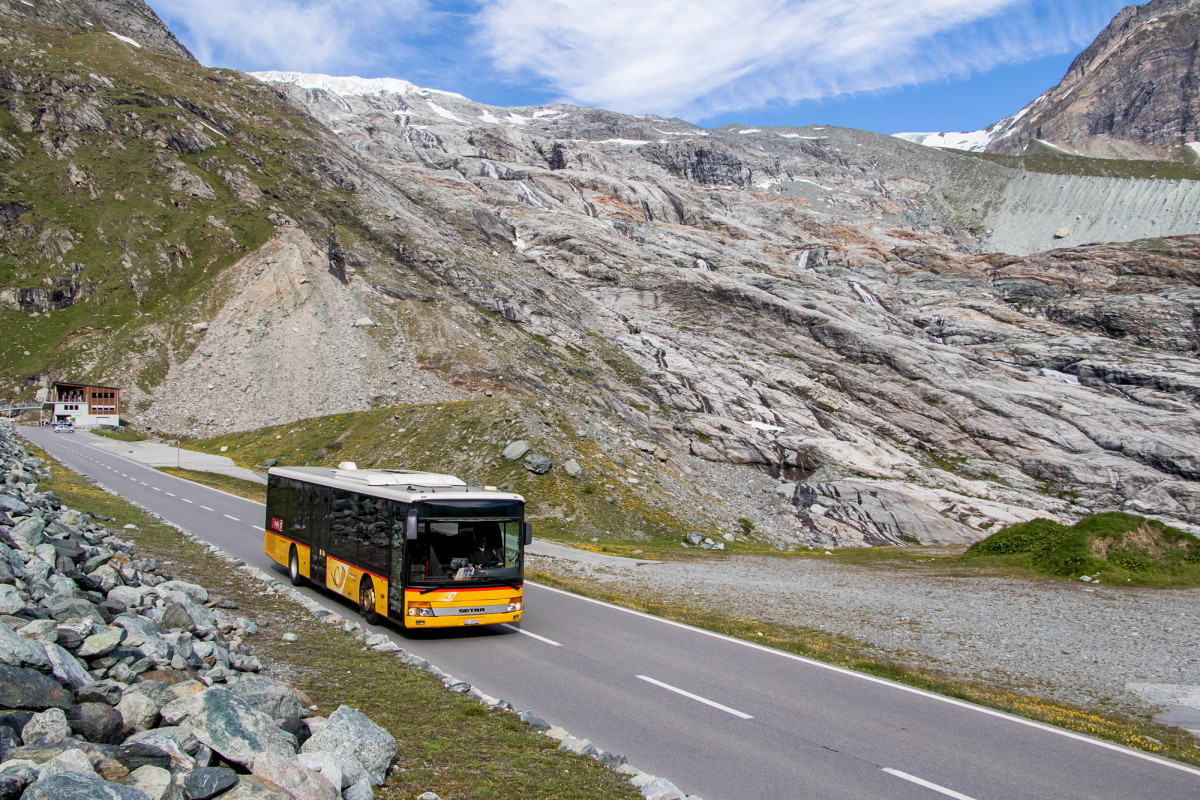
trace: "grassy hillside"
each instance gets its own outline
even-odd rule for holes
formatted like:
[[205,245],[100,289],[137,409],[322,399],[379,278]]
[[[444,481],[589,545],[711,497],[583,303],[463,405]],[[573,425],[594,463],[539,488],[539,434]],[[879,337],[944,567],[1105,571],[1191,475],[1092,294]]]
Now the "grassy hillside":
[[[692,530],[716,533],[739,530],[733,511],[713,518],[701,510],[698,490],[644,453],[628,447],[614,447],[597,439],[593,431],[580,434],[580,421],[571,415],[510,400],[488,399],[428,405],[398,406],[310,419],[279,426],[220,436],[187,444],[191,448],[230,456],[238,465],[253,468],[275,458],[279,465],[333,466],[342,461],[355,461],[360,468],[410,469],[454,474],[473,485],[493,485],[525,495],[538,537],[569,541],[618,553],[680,551],[679,542]],[[530,441],[533,453],[545,454],[555,462],[549,474],[537,475],[525,469],[523,461],[508,462],[500,454],[506,445],[518,439]],[[562,466],[573,458],[583,469],[579,477],[570,477]]]
[[336,169],[313,160],[327,132],[263,85],[239,73],[207,69],[194,62],[132,47],[104,32],[75,34],[53,28],[17,24],[0,39],[0,71],[7,77],[0,91],[0,344],[0,390],[7,398],[33,393],[24,379],[46,374],[106,382],[119,366],[145,389],[164,375],[169,352],[187,355],[187,310],[199,308],[218,273],[271,238],[279,213],[307,223],[321,233],[353,220],[353,194],[337,184]]
[[1031,172],[1124,179],[1200,180],[1200,166],[1182,161],[1156,161],[1096,158],[1049,152],[1023,155],[1009,155],[961,151],[965,154],[1008,167]]
[[1156,521],[1128,514],[1114,512],[1094,515],[1072,526],[1065,526],[1046,519],[1039,519],[1011,526],[971,546],[959,560],[967,564],[1016,566],[1055,576],[1079,578],[1085,575],[1105,583],[1184,586],[1200,586],[1200,539]]

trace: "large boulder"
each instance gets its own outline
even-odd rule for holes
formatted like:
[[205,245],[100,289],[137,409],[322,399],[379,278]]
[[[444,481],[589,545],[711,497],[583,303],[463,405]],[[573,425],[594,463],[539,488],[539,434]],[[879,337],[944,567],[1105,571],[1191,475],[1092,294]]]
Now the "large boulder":
[[134,690],[124,694],[116,705],[117,710],[121,713],[124,724],[124,731],[126,735],[153,728],[159,718],[160,705],[141,691]]
[[524,458],[531,448],[530,444],[524,440],[517,440],[506,446],[502,452],[502,457],[509,461],[516,461]]
[[207,590],[203,587],[195,584],[177,580],[170,580],[157,585],[153,590],[162,598],[178,601],[177,597],[171,595],[183,594],[189,601],[202,604],[208,602],[209,598]]
[[318,771],[310,769],[302,764],[294,757],[286,757],[272,753],[268,753],[255,760],[253,774],[286,789],[297,800],[338,800],[341,793],[341,787],[336,787]]
[[67,716],[61,708],[50,708],[33,716],[21,730],[21,740],[27,745],[39,742],[46,744],[55,744],[63,742],[71,732]]
[[186,800],[208,800],[234,787],[238,782],[238,776],[233,770],[222,767],[201,767],[187,774],[183,783],[183,789]]
[[52,601],[47,605],[46,610],[54,619],[63,622],[80,619],[89,620],[100,625],[107,625],[106,621],[93,604],[84,599],[76,597],[61,597]]
[[235,786],[224,794],[220,795],[220,800],[293,800],[292,796],[285,790],[268,781],[253,775],[248,775],[240,778]]
[[242,698],[254,708],[275,720],[301,716],[302,708],[294,692],[284,684],[263,676],[251,673],[242,675],[230,688],[232,692]]
[[16,497],[5,493],[0,493],[0,510],[13,515],[25,515],[31,512],[30,506]]
[[57,644],[43,642],[41,645],[49,663],[51,673],[57,680],[77,692],[92,684],[96,681],[88,672],[85,664],[66,650]]
[[0,615],[12,615],[16,614],[24,609],[26,605],[25,599],[17,589],[13,585],[0,584]]
[[72,694],[55,680],[35,670],[4,665],[0,665],[0,707],[11,709],[44,710],[50,708],[68,709],[73,705]]
[[50,662],[45,650],[41,643],[24,638],[18,634],[4,621],[0,619],[0,663],[15,667],[31,666],[43,669],[49,668]]
[[31,547],[35,547],[43,543],[43,532],[46,526],[44,520],[39,516],[32,516],[22,519],[10,532],[10,536],[19,543],[23,543]]
[[92,702],[72,706],[66,714],[71,730],[84,739],[97,744],[116,744],[123,739],[124,719],[119,711],[103,703]]
[[167,750],[149,742],[128,741],[114,750],[113,758],[131,772],[145,765],[157,766],[169,769],[174,761],[186,768],[190,757],[186,756],[175,742],[171,741],[168,746],[176,751],[177,757]]
[[105,655],[113,651],[126,638],[126,631],[120,627],[111,627],[103,630],[86,638],[81,645],[76,654],[81,658],[90,659]]
[[252,708],[247,702],[224,687],[212,687],[203,691],[170,703],[161,710],[162,718],[170,725],[184,725],[194,730],[198,739],[227,761],[252,769],[256,759],[267,753],[293,758],[295,753],[287,735],[277,728],[272,718]]
[[147,595],[154,597],[154,587],[134,586],[121,585],[112,587],[107,593],[106,598],[111,601],[119,603],[127,608],[145,605]]
[[344,705],[339,707],[302,747],[302,752],[325,751],[335,753],[352,769],[348,771],[351,784],[360,779],[353,771],[353,765],[358,764],[367,772],[375,785],[382,784],[389,766],[396,753],[396,740],[388,732],[357,710]]
[[99,778],[72,772],[61,772],[39,780],[27,788],[21,796],[22,800],[149,800],[146,794],[137,788],[114,783]]
[[214,612],[205,606],[196,603],[184,601],[171,603],[165,610],[162,619],[162,627],[169,629],[177,628],[186,631],[204,630],[214,628],[216,624],[216,618]]
[[141,790],[151,800],[182,800],[182,793],[178,787],[174,785],[171,772],[160,767],[145,765],[131,772],[124,780],[125,785]]

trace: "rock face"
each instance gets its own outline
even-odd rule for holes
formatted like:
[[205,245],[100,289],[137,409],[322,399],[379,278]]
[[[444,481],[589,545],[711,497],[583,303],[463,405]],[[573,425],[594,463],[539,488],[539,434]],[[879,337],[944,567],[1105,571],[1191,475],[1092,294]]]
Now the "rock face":
[[1194,0],[1154,0],[1145,4],[1127,6],[1073,62],[1061,82],[1009,120],[999,124],[996,136],[987,148],[993,152],[1021,153],[1039,139],[1093,157],[1163,157],[1188,143],[1200,140],[1200,73],[1193,54],[1200,31],[1200,4]]
[[131,38],[140,45],[191,61],[195,60],[190,53],[166,27],[149,6],[140,0],[106,0],[102,2],[90,2],[86,0],[60,0],[52,4],[15,2],[0,4],[0,18],[21,18],[47,24],[84,31],[92,30],[112,31]]
[[[62,800],[207,800],[214,797],[268,797],[335,800],[342,796],[342,770],[355,769],[367,779],[365,798],[371,797],[370,782],[380,783],[395,753],[395,739],[360,713],[342,706],[326,722],[322,766],[338,779],[336,785],[297,758],[297,739],[285,729],[308,731],[301,718],[309,715],[288,686],[244,669],[253,660],[240,640],[254,624],[190,601],[209,601],[204,587],[170,580],[150,559],[137,559],[127,544],[87,516],[61,506],[51,495],[38,493],[32,485],[43,466],[16,446],[10,421],[0,419],[0,475],[5,475],[6,512],[0,519],[0,560],[22,578],[11,585],[0,627],[0,796]],[[106,599],[80,570],[83,564],[118,563],[115,580],[131,590],[120,615],[105,614]],[[186,615],[188,625],[169,626],[168,610],[186,605],[199,609]],[[224,766],[208,766],[215,758],[254,775],[240,774]],[[40,527],[25,524],[37,516]]]
[[[82,157],[115,141],[155,152],[141,168],[162,206],[205,228],[187,241],[222,244],[200,260],[159,237],[128,253],[114,281],[148,302],[188,287],[204,297],[171,318],[139,318],[136,358],[126,337],[80,337],[106,382],[127,384],[138,422],[160,431],[200,436],[391,404],[494,397],[601,417],[673,480],[690,480],[684,461],[698,459],[780,479],[768,492],[773,518],[759,533],[783,544],[863,544],[882,540],[973,541],[998,525],[1039,515],[1067,518],[1118,507],[1198,530],[1197,295],[1195,277],[1200,190],[1195,182],[1035,176],[976,158],[862,132],[822,127],[704,130],[684,122],[566,105],[504,110],[398,81],[273,74],[258,83],[189,66],[173,80],[175,96],[150,96],[132,80],[85,71],[57,51],[35,68],[9,55],[3,92],[20,130],[1,143],[18,172],[27,152],[61,166],[60,183],[81,196],[121,189],[94,186]],[[6,240],[40,269],[41,286],[88,242],[39,210],[9,203],[1,214]],[[153,130],[129,103],[99,104],[98,98],[134,98],[171,109],[171,125]],[[90,571],[113,602],[141,603],[139,593],[96,565]],[[210,624],[176,597],[169,620],[190,634]],[[1182,25],[1184,5],[1155,0],[1149,8]],[[734,510],[748,504],[737,481],[720,502]],[[151,636],[144,655],[162,667],[168,653]],[[286,146],[262,119],[286,120]],[[24,512],[20,536],[44,535]],[[987,230],[1017,255],[992,253]],[[865,498],[858,512],[833,502],[848,496]],[[221,138],[238,157],[212,154]],[[75,614],[60,597],[47,610]],[[121,75],[142,75],[131,58]],[[103,253],[82,273],[113,260]]]

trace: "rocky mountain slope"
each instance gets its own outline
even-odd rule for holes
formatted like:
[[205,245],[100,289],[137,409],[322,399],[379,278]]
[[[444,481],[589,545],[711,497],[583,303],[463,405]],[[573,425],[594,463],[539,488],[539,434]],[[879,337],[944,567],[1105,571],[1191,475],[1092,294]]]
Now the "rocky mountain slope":
[[1194,55],[1200,43],[1200,3],[1195,0],[1152,0],[1145,4],[1127,6],[1072,63],[1060,83],[1013,115],[979,132],[952,134],[900,134],[903,138],[932,146],[1010,154],[1041,151],[1060,152],[1104,158],[1196,160],[1191,144],[1200,147],[1200,76]]
[[[828,128],[700,128],[681,121],[568,106],[498,109],[403,82],[272,74],[255,79],[138,48],[109,35],[39,26],[10,3],[0,133],[11,182],[3,189],[4,382],[18,398],[45,376],[89,377],[128,387],[133,420],[159,431],[199,436],[391,404],[494,398],[524,404],[532,429],[544,408],[613,430],[612,447],[643,441],[664,455],[644,466],[670,480],[700,482],[696,459],[775,476],[758,534],[784,545],[974,541],[996,525],[1043,514],[1067,518],[1102,507],[1133,510],[1197,529],[1200,517],[1196,268],[1200,237],[1137,238],[1197,231],[1193,183],[1082,177],[1061,195],[1069,181],[868,133]],[[1118,243],[1039,252],[1083,235]],[[746,499],[727,496],[731,517],[745,516]],[[1007,238],[1017,256],[993,252],[992,237]]]

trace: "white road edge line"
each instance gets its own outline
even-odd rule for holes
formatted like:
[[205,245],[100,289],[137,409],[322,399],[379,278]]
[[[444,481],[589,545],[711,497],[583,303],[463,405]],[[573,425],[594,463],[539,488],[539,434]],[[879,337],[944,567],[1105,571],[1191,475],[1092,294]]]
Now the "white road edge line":
[[698,702],[709,706],[746,720],[753,719],[753,716],[679,688],[644,675],[638,675],[635,677],[654,685]]
[[[1187,765],[1130,748],[1010,714],[861,673],[851,670],[691,626],[619,606],[527,580],[525,583],[539,588],[663,624],[686,630],[772,655],[863,680],[996,718],[1064,737],[1199,776],[1200,770]],[[234,497],[238,496],[164,473],[171,478]],[[119,454],[113,453],[118,459],[129,460]],[[185,498],[179,498],[188,503],[194,502]],[[260,506],[265,504],[248,500]],[[141,462],[131,462],[143,466]]]
[[155,467],[148,464],[96,445],[91,443],[83,442],[84,446],[99,450],[108,456],[114,457],[136,466],[156,471],[159,477],[164,477],[185,483],[192,487],[197,487],[201,489],[220,493],[226,496],[265,507],[265,504],[213,487],[163,472],[157,471]]
[[238,518],[228,514],[223,514],[224,517],[231,520],[240,522],[241,520]]
[[551,646],[557,647],[562,646],[562,644],[550,639],[519,628],[510,624],[501,624],[500,627],[528,636]]
[[971,711],[1064,737],[1199,776],[1200,769],[1119,745],[1053,726],[895,682],[851,670],[731,637],[675,621],[662,618],[531,581],[526,579],[525,583],[553,593],[569,596],[582,601],[731,643],[761,652],[841,674]]
[[881,768],[883,772],[890,774],[894,776],[955,799],[956,800],[974,800],[974,798],[909,774],[893,768]]

